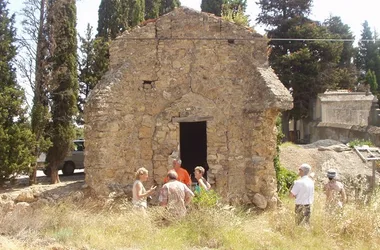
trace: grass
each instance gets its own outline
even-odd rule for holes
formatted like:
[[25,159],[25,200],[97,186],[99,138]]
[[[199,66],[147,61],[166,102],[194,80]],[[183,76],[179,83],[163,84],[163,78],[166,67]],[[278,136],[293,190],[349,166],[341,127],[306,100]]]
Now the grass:
[[295,226],[294,221],[294,200],[284,199],[282,204],[277,210],[262,212],[249,212],[243,209],[227,210],[217,207],[192,207],[184,220],[168,223],[163,221],[164,211],[159,207],[150,207],[148,214],[144,215],[133,211],[128,203],[122,202],[101,206],[94,201],[88,200],[81,203],[74,203],[70,201],[65,201],[53,206],[46,206],[36,210],[27,210],[21,213],[13,213],[1,214],[0,225],[0,234],[8,240],[8,247],[0,237],[0,247],[4,249],[97,249],[101,250],[120,249],[380,249],[380,215],[378,199],[374,199],[370,205],[365,206],[352,203],[347,204],[342,215],[327,215],[323,208],[324,195],[317,191],[316,196],[316,202],[313,207],[310,228]]
[[282,143],[280,146],[280,148],[294,147],[299,148],[300,146],[292,142],[287,141],[287,142]]

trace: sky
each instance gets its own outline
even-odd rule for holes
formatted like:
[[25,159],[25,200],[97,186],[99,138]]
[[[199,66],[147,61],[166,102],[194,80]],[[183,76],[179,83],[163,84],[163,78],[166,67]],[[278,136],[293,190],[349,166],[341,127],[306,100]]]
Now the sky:
[[[380,30],[380,17],[377,6],[375,8],[375,4],[379,0],[314,0],[313,5],[311,19],[315,20],[322,21],[332,15],[340,16],[343,22],[349,26],[357,39],[360,37],[363,21],[367,20],[372,29]],[[87,24],[90,23],[96,31],[98,10],[100,0],[77,0],[77,15],[78,19],[77,26],[79,34],[84,34]],[[251,24],[257,32],[264,34],[264,28],[266,27],[255,26],[255,20],[260,10],[256,3],[257,0],[248,0],[247,14],[250,16]],[[200,9],[201,0],[181,0],[182,5],[198,10]],[[9,7],[12,13],[13,12],[19,11],[22,7],[23,0],[9,0],[10,4]]]
[[[332,15],[341,17],[342,22],[348,25],[355,36],[357,40],[360,38],[363,22],[367,20],[373,32],[375,29],[380,33],[380,16],[378,9],[374,4],[380,0],[314,0],[313,3],[312,13],[310,16],[311,19],[319,21],[323,21]],[[77,29],[79,34],[84,35],[88,22],[93,27],[96,33],[98,10],[101,0],[77,0]],[[254,27],[257,32],[264,35],[265,31],[265,27],[259,26],[255,24],[255,20],[260,11],[258,6],[254,3],[258,0],[247,0],[248,4],[246,14],[250,15],[250,25]],[[9,4],[8,7],[12,13],[16,13],[16,26],[21,31],[20,23],[21,19],[17,17],[17,12],[22,9],[24,0],[9,0]],[[200,10],[201,0],[181,0],[182,5],[196,10]],[[31,94],[31,90],[26,87],[27,98],[30,99]]]

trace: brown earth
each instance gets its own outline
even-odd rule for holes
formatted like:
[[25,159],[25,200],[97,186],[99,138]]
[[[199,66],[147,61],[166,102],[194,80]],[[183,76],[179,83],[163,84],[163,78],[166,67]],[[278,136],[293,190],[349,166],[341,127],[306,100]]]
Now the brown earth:
[[303,163],[307,163],[312,166],[312,172],[315,172],[316,178],[325,178],[326,172],[327,170],[332,168],[337,170],[339,175],[344,176],[372,175],[372,163],[370,162],[364,163],[357,153],[353,150],[339,152],[332,150],[339,147],[345,149],[348,147],[336,141],[328,140],[322,140],[313,144],[303,145],[285,144],[280,147],[280,161],[283,166],[290,170],[297,172],[299,166]]
[[14,200],[19,194],[28,189],[32,189],[38,191],[38,193],[42,194],[46,196],[64,197],[76,191],[81,190],[85,183],[84,178],[85,176],[83,172],[75,173],[70,176],[66,176],[60,175],[60,183],[56,184],[50,184],[50,178],[41,174],[37,179],[37,185],[28,186],[29,180],[29,176],[20,176],[14,184],[7,184],[0,188],[0,195],[6,194],[6,195],[11,197]]

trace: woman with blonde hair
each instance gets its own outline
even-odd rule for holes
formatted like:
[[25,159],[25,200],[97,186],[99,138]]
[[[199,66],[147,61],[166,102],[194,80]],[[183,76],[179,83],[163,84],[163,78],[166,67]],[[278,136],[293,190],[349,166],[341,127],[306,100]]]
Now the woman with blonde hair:
[[135,176],[136,179],[133,185],[132,191],[133,195],[133,197],[132,202],[135,208],[140,209],[145,211],[147,207],[147,197],[151,195],[155,190],[157,186],[152,186],[147,192],[142,182],[144,182],[148,180],[149,174],[148,176],[148,171],[146,168],[142,167],[136,171]]
[[203,176],[205,172],[205,169],[201,166],[197,166],[195,169],[194,173],[196,180],[197,178],[198,183],[196,187],[195,188],[195,192],[199,193],[201,190],[202,189],[207,191],[210,190],[211,186]]

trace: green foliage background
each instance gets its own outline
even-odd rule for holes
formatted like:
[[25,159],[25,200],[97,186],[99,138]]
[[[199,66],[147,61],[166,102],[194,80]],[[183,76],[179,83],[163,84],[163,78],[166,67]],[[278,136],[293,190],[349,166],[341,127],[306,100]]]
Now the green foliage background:
[[280,151],[280,146],[282,142],[284,135],[282,132],[281,125],[281,117],[279,116],[276,121],[277,133],[277,139],[276,154],[274,158],[274,165],[276,173],[277,183],[277,190],[280,197],[282,197],[288,194],[290,188],[298,176],[295,172],[288,170],[282,166],[281,165],[279,157]]

